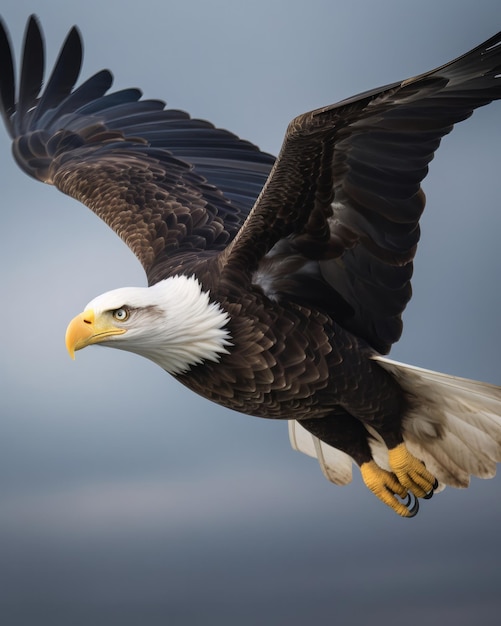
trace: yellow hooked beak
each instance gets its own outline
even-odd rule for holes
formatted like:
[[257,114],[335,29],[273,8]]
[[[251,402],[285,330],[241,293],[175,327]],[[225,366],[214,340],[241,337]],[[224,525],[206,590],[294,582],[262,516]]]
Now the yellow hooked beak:
[[74,318],[70,323],[67,328],[65,340],[67,349],[72,359],[76,358],[74,352],[90,345],[98,343],[114,335],[119,335],[125,333],[127,329],[115,327],[105,316],[96,317],[92,309],[88,309]]

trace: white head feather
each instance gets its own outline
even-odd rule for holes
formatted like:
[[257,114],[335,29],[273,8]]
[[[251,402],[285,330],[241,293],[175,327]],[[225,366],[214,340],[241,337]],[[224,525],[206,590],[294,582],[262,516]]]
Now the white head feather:
[[150,287],[142,288],[122,288],[107,292],[92,300],[85,309],[94,309],[95,316],[124,307],[129,313],[129,318],[123,322],[115,322],[127,330],[124,334],[110,337],[99,344],[136,353],[153,361],[171,374],[180,374],[207,360],[217,362],[231,344],[229,331],[226,327],[229,317],[219,304],[210,301],[209,293],[204,291],[196,278],[178,275],[168,278]]

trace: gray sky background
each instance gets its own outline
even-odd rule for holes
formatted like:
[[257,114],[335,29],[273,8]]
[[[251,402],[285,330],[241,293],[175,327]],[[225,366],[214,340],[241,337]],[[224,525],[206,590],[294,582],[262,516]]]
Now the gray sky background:
[[[1,347],[0,408],[0,622],[12,625],[225,625],[384,624],[498,624],[500,609],[500,479],[473,482],[469,491],[447,490],[424,504],[415,520],[401,520],[368,492],[357,474],[351,487],[330,486],[313,460],[290,450],[286,425],[233,414],[192,395],[153,364],[124,352],[93,348],[80,353],[73,364],[63,348],[66,323],[94,296],[113,287],[145,284],[142,268],[122,242],[86,209],[57,191],[27,178],[13,163],[6,133],[0,128],[0,214]],[[463,53],[495,33],[501,27],[500,1],[422,0],[418,2],[305,0],[96,2],[3,0],[0,9],[18,53],[27,16],[36,11],[45,31],[50,65],[70,26],[78,23],[85,41],[84,78],[105,66],[115,72],[115,88],[139,86],[145,93],[230,130],[276,155],[289,119],[299,113],[340,100],[361,91],[429,70]],[[428,199],[414,279],[414,297],[406,312],[404,336],[391,355],[400,361],[501,384],[500,288],[500,104],[493,104],[458,126],[442,144],[424,186]]]

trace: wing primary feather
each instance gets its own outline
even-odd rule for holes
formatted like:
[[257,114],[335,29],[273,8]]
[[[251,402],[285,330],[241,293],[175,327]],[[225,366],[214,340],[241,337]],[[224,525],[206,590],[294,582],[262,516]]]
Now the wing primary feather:
[[23,134],[29,126],[29,117],[28,112],[36,105],[38,96],[42,87],[43,81],[45,51],[44,44],[38,20],[32,15],[28,21],[24,39],[21,72],[19,87],[18,102],[16,113],[14,120],[16,134]]
[[12,138],[16,135],[14,129],[11,119],[11,117],[15,111],[15,85],[14,62],[11,50],[11,46],[7,31],[2,20],[0,18],[0,59],[2,59],[2,67],[0,73],[0,101],[2,118],[9,133]]
[[39,128],[45,128],[52,132],[56,132],[64,115],[68,123],[73,114],[88,103],[102,97],[111,86],[113,79],[111,73],[107,70],[102,70],[87,80],[67,97],[56,107],[41,113],[37,124]]
[[59,54],[52,73],[46,84],[43,94],[37,104],[37,106],[30,121],[30,127],[35,129],[37,121],[46,110],[55,108],[58,105],[70,94],[79,76],[82,63],[82,56],[83,50],[81,38],[77,28],[73,27],[68,34]]

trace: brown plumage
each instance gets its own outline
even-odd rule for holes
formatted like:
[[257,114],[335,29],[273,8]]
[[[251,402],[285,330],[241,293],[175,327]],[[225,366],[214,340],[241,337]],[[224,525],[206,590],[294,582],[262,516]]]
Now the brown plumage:
[[[479,107],[501,97],[501,33],[454,61],[421,76],[380,88],[300,116],[290,123],[278,160],[232,134],[180,111],[164,110],[164,102],[142,99],[136,88],[107,94],[113,79],[105,69],[75,88],[83,55],[80,35],[72,28],[43,92],[43,39],[34,16],[27,25],[19,87],[16,94],[11,48],[4,26],[0,27],[0,91],[2,116],[12,138],[14,158],[24,171],[86,204],[126,242],[144,267],[150,287],[177,275],[194,277],[228,317],[225,328],[232,346],[175,375],[191,389],[217,403],[256,416],[293,420],[291,434],[296,447],[318,457],[328,478],[341,484],[349,479],[345,453],[361,467],[365,482],[384,502],[406,517],[418,510],[411,496],[430,497],[437,480],[463,486],[471,472],[488,477],[501,457],[501,393],[499,388],[455,379],[393,363],[380,357],[399,339],[402,329],[401,315],[411,295],[412,264],[419,238],[419,221],[426,200],[420,186],[442,137]],[[343,452],[330,464],[324,459],[327,444]],[[464,447],[451,440],[451,431]]]

